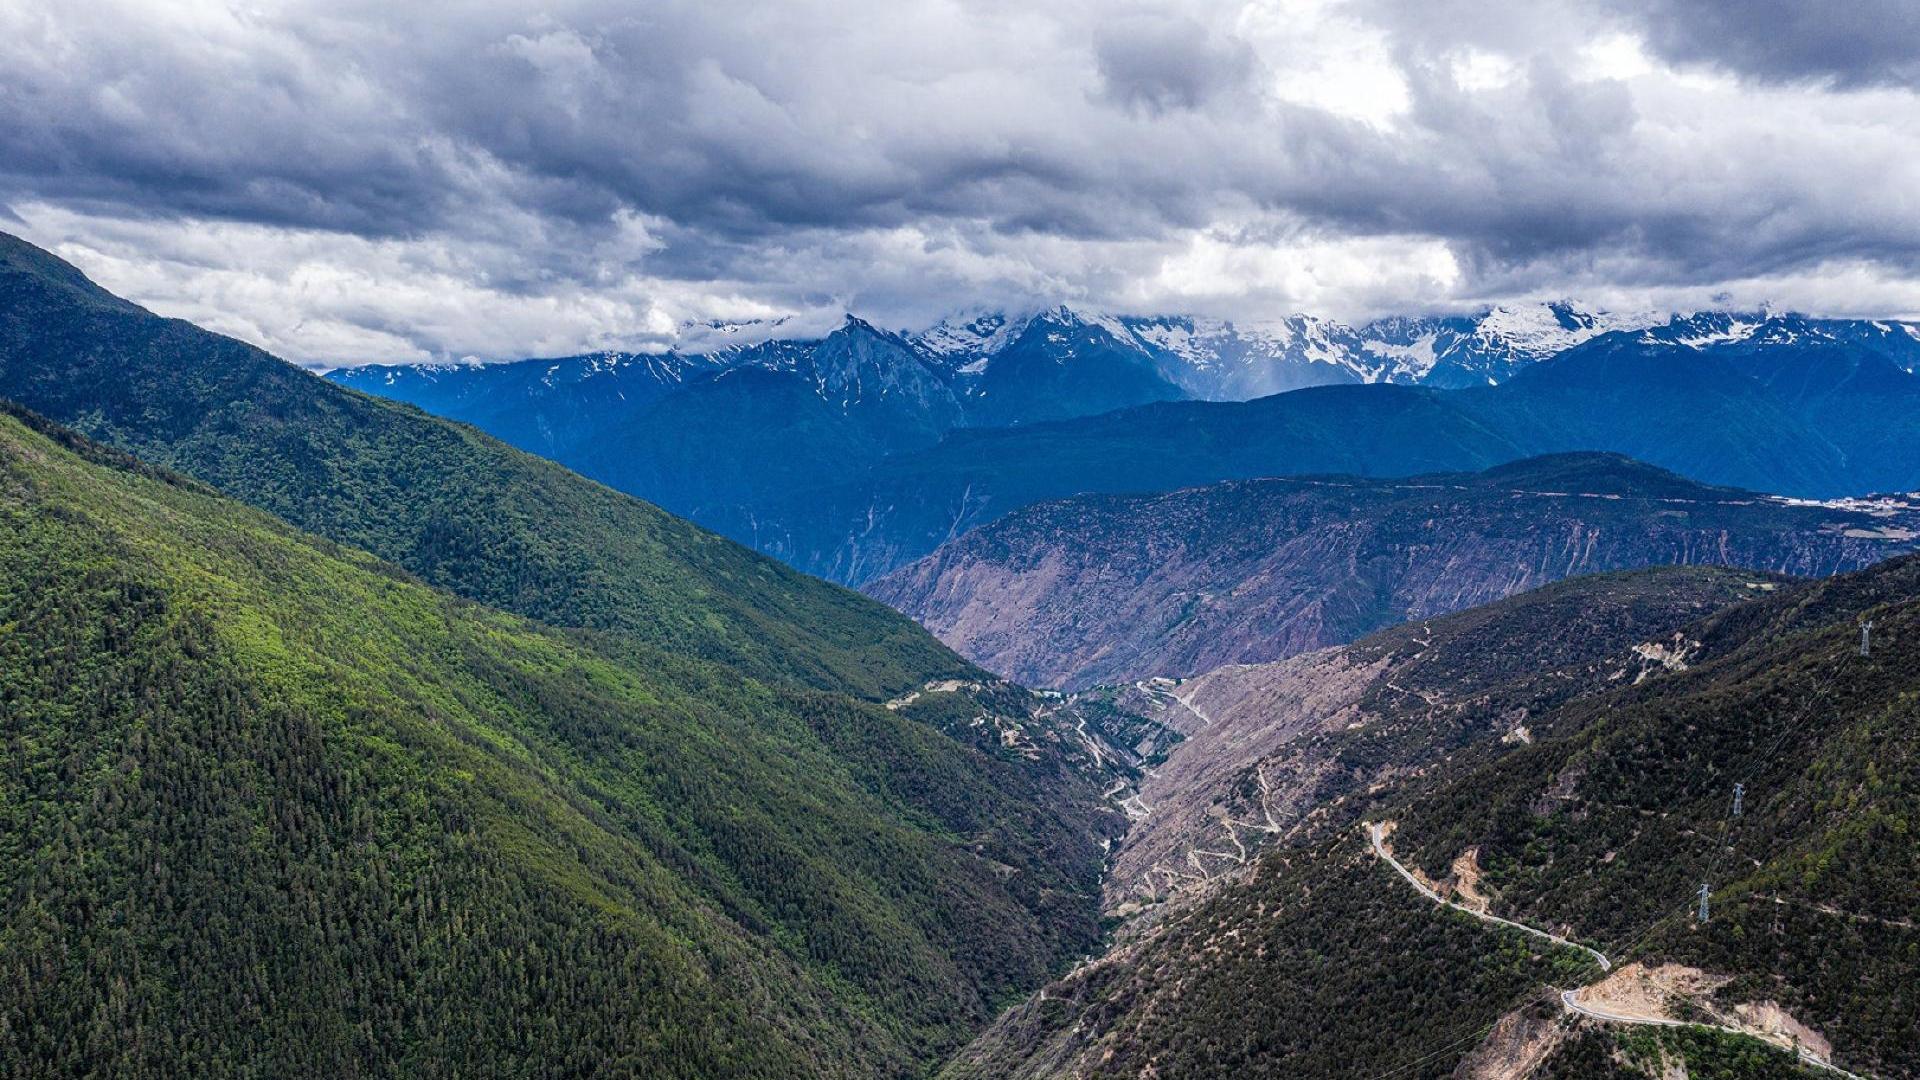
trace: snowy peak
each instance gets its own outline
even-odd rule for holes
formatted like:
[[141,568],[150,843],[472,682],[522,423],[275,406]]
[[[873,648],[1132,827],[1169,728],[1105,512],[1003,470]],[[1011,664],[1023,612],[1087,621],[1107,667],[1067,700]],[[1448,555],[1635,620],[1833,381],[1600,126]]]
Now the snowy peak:
[[971,360],[990,356],[1005,347],[1024,327],[1027,320],[999,312],[986,312],[944,319],[931,327],[910,336],[909,340],[926,355],[938,358],[962,357]]
[[992,358],[1008,349],[1037,327],[1063,344],[1097,330],[1112,339],[1110,344],[1147,352],[1145,344],[1136,339],[1129,327],[1128,320],[1105,313],[1079,310],[1063,303],[1031,313],[971,312],[944,320],[907,338],[912,345],[944,368],[963,375],[978,375]]
[[1114,352],[1137,353],[1143,360],[1147,352],[1122,321],[1110,315],[1082,312],[1060,305],[1032,317],[1002,352],[1018,348],[1024,352],[1042,354],[1056,363],[1066,363],[1084,356]]
[[1676,316],[1665,324],[1648,328],[1640,334],[1639,341],[1650,344],[1667,344],[1699,349],[1745,341],[1771,317],[1765,313],[1699,312]]
[[1035,317],[1034,322],[1050,325],[1069,331],[1091,332],[1097,330],[1112,338],[1114,343],[1137,348],[1139,344],[1134,337],[1123,319],[1106,313],[1082,311],[1061,304]]
[[1043,352],[1058,364],[1095,351],[1117,349],[1143,358],[1190,397],[1238,401],[1318,384],[1388,382],[1455,388],[1501,382],[1526,366],[1604,333],[1657,326],[1666,317],[1645,313],[1615,313],[1565,300],[1499,305],[1474,315],[1383,318],[1359,327],[1307,314],[1247,323],[1189,315],[1129,316],[1087,311],[1060,304],[1029,315],[975,311],[943,321],[909,339],[938,368],[971,386],[1004,353],[1018,343],[1025,353]]
[[1252,398],[1325,383],[1377,381],[1377,373],[1362,359],[1361,342],[1354,330],[1335,321],[1295,314],[1284,319],[1239,325],[1223,320],[1181,316],[1125,319],[1133,334],[1156,355],[1166,375],[1196,397],[1224,400]]
[[1823,319],[1796,314],[1762,311],[1749,313],[1703,312],[1675,318],[1669,323],[1646,330],[1639,338],[1642,342],[1700,349],[1739,344],[1754,348],[1815,344],[1854,346],[1882,355],[1907,372],[1920,373],[1920,323],[1885,320]]
[[1607,332],[1642,329],[1665,321],[1670,315],[1647,312],[1621,313],[1585,309],[1566,299],[1542,303],[1495,306],[1478,320],[1474,334],[1491,350],[1505,350],[1515,356],[1533,360],[1543,359]]
[[936,434],[960,424],[960,408],[957,397],[943,379],[906,340],[849,314],[842,325],[797,360],[795,372],[810,383],[821,398],[848,414],[866,412],[890,434]]
[[849,313],[842,326],[815,346],[802,365],[802,373],[811,378],[827,400],[846,406],[866,399],[901,394],[916,397],[942,393],[945,384],[924,362],[908,342]]
[[1564,300],[1497,305],[1476,315],[1384,318],[1360,327],[1361,349],[1379,362],[1374,375],[1378,380],[1456,388],[1502,382],[1524,368],[1606,333],[1639,329],[1659,324],[1669,316],[1650,313],[1614,313]]

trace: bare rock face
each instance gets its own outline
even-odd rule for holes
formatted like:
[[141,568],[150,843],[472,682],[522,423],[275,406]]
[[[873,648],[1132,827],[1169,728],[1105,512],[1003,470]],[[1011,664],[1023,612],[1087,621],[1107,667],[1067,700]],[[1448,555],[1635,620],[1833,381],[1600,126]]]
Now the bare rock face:
[[1289,830],[1306,813],[1330,762],[1288,754],[1288,748],[1307,735],[1334,732],[1360,721],[1362,698],[1391,668],[1388,659],[1365,661],[1337,648],[1295,657],[1266,666],[1233,668],[1192,679],[1179,688],[1196,714],[1212,718],[1141,782],[1137,803],[1145,809],[1122,844],[1106,883],[1108,906],[1118,914],[1129,914],[1144,902],[1162,900],[1205,885],[1245,864],[1252,849]]
[[1497,1021],[1482,1042],[1458,1064],[1453,1074],[1455,1080],[1526,1080],[1548,1061],[1567,1039],[1569,1029],[1563,1018],[1559,1003],[1551,993],[1544,993]]
[[1026,684],[1074,689],[1157,676],[1179,677],[1236,663],[1266,662],[1352,640],[1381,627],[1462,610],[1574,575],[1650,565],[1726,565],[1798,575],[1824,575],[1858,568],[1913,548],[1920,531],[1920,503],[1902,499],[1834,504],[1795,502],[1705,485],[1615,455],[1579,454],[1536,459],[1478,473],[1385,480],[1334,478],[1239,481],[1150,496],[1087,496],[1030,507],[952,540],[931,555],[868,584],[865,591],[920,620],[959,652],[990,670]]

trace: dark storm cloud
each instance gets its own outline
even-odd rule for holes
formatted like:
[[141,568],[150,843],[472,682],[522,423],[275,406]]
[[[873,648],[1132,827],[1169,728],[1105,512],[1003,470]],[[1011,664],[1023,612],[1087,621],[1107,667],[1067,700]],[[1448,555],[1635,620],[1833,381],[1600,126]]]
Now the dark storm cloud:
[[[137,269],[143,244],[203,282],[187,307],[254,303],[251,322],[278,334],[272,305],[326,303],[343,341],[399,342],[429,352],[518,350],[541,319],[611,335],[638,319],[653,338],[678,319],[878,303],[895,323],[961,303],[1066,298],[1163,305],[1218,291],[1289,247],[1451,256],[1458,273],[1434,278],[1408,304],[1591,284],[1675,288],[1798,273],[1835,258],[1909,267],[1920,259],[1920,113],[1905,89],[1915,16],[1889,3],[1876,33],[1848,9],[1811,22],[1786,5],[1470,3],[1463,0],[1211,3],[911,3],[562,0],[537,11],[511,0],[475,0],[430,10],[358,0],[252,6],[108,2],[0,12],[0,194],[43,230],[157,288],[170,277]],[[1376,294],[1359,256],[1308,295]],[[1692,87],[1660,63],[1731,70],[1736,79]],[[460,305],[501,305],[469,321],[494,328],[464,340]],[[398,273],[439,283],[417,294],[375,281]],[[1237,304],[1290,303],[1245,286]],[[1253,261],[1195,267],[1221,250]],[[1634,75],[1634,35],[1654,67]]]
[[1773,82],[1828,81],[1840,87],[1920,84],[1920,5],[1910,0],[1846,0],[1840,3],[1817,0],[1640,0],[1624,8],[1642,22],[1654,51],[1676,62],[1713,64],[1750,77]]
[[1095,33],[1094,52],[1105,98],[1128,107],[1156,114],[1175,109],[1195,110],[1220,94],[1243,88],[1255,69],[1254,53],[1245,42],[1216,39],[1205,26],[1190,18],[1152,14],[1123,15],[1100,26]]

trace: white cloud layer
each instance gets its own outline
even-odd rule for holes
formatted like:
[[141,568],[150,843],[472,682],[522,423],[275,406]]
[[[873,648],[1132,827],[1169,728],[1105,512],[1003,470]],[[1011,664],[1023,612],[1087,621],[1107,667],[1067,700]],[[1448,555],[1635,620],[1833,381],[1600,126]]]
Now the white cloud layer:
[[403,5],[365,0],[0,2],[0,199],[15,215],[8,227],[67,256],[115,290],[315,365],[470,355],[493,358],[674,344],[686,324],[788,315],[793,329],[826,327],[848,307],[891,325],[920,325],[956,308],[1055,302],[1260,319],[1302,309],[1349,318],[1563,293],[1624,307],[1772,304],[1830,314],[1920,316],[1920,21],[1898,0],[1870,20],[1845,11],[1810,23],[1791,1],[1169,0],[1154,2],[967,0],[570,0]]

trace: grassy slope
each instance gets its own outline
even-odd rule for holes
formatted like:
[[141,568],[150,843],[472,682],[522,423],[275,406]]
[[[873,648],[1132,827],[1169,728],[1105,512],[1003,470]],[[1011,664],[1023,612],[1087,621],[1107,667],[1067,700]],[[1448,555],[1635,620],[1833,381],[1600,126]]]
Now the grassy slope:
[[870,600],[812,579],[660,511],[467,428],[328,383],[235,340],[150,314],[101,290],[68,264],[17,239],[0,233],[0,394],[96,438],[208,482],[226,493],[335,540],[365,548],[452,592],[556,625],[600,628],[769,677],[880,698],[968,668],[919,627]]
[[470,1074],[604,1070],[662,1076],[907,1074],[982,1023],[995,1003],[1094,941],[1095,823],[1072,810],[1046,811],[1033,769],[962,747],[925,726],[844,697],[746,682],[727,669],[616,639],[564,634],[429,590],[397,569],[86,443],[0,415],[0,902],[0,1072]]

